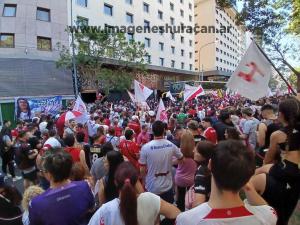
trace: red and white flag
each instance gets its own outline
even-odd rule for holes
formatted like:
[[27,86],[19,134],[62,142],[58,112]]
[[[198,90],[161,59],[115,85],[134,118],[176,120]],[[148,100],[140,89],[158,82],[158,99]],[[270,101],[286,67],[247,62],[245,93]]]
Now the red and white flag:
[[184,95],[184,102],[192,100],[201,95],[204,95],[205,94],[204,90],[200,84],[198,87],[196,87],[185,84]]
[[157,113],[156,118],[156,120],[163,121],[161,122],[166,122],[166,123],[168,122],[168,118],[167,114],[166,109],[165,107],[162,99],[160,99],[160,100]]
[[73,109],[73,111],[77,111],[83,113],[81,114],[86,114],[88,113],[87,110],[86,106],[82,99],[81,98],[79,94],[75,102]]
[[175,102],[176,101],[174,97],[172,95],[170,91],[169,90],[166,94],[166,97],[170,99],[171,101]]
[[139,82],[135,80],[134,81],[134,86],[135,96],[136,102],[145,102],[153,92],[154,91],[150,89],[145,86]]
[[272,68],[270,64],[264,55],[260,51],[256,45],[254,40],[249,47],[237,68],[228,81],[227,86],[230,90],[234,91],[243,96],[250,99],[255,101],[267,95],[268,93],[268,86],[269,82],[272,72]]
[[127,90],[127,92],[131,100],[131,101],[135,103],[136,101],[135,97],[131,92]]
[[82,116],[77,117],[75,120],[79,123],[83,123],[83,124],[88,121],[89,118],[87,108],[85,104],[81,98],[79,94],[75,102],[73,109],[73,111],[76,111],[82,113]]

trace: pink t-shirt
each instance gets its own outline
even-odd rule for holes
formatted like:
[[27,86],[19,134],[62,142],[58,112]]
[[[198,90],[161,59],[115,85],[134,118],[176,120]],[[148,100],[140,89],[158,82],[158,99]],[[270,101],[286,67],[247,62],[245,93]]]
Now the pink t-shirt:
[[176,185],[180,186],[181,187],[189,187],[193,185],[194,183],[194,176],[197,169],[197,165],[195,161],[191,158],[186,158],[182,161],[184,162],[179,163],[177,169],[176,168],[175,181]]

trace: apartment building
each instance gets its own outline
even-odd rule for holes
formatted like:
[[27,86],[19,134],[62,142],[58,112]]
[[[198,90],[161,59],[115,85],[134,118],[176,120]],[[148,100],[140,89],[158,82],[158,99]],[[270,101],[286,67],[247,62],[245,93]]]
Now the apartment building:
[[208,27],[213,26],[221,32],[223,26],[226,28],[226,32],[222,33],[223,32],[198,33],[195,37],[195,71],[200,74],[201,79],[208,80],[208,79],[217,80],[227,79],[234,71],[246,50],[246,32],[245,27],[236,25],[235,20],[237,12],[234,7],[222,10],[218,8],[215,1],[207,0],[195,0],[195,24],[201,27],[204,26]]
[[[150,28],[169,25],[170,26],[182,26],[180,25],[190,26],[194,26],[194,5],[193,0],[106,0],[102,1],[92,0],[76,0],[73,4],[73,19],[74,24],[83,24],[93,26],[99,26],[103,27],[112,26],[133,26],[150,27]],[[175,69],[189,71],[194,71],[194,34],[185,32],[181,33],[161,32],[149,32],[146,29],[146,32],[135,32],[127,33],[127,39],[133,39],[145,44],[146,49],[149,55],[146,60],[150,65]],[[71,24],[71,17],[69,14],[69,24]],[[71,12],[70,3],[68,13]]]

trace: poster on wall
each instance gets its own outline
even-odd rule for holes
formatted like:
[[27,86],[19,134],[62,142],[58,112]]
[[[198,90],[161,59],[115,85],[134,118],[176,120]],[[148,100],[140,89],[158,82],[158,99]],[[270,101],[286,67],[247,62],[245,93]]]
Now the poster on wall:
[[62,107],[62,96],[56,96],[52,97],[37,98],[23,97],[16,97],[15,100],[15,114],[16,120],[30,120],[34,117],[39,113],[55,115],[59,113]]

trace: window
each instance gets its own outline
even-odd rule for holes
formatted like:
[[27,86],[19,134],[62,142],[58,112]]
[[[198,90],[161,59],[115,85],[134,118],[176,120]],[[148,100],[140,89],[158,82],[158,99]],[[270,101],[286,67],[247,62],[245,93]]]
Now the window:
[[172,54],[175,54],[175,47],[173,46],[171,46],[171,50]]
[[181,69],[184,69],[185,66],[183,62],[181,64]]
[[130,42],[134,41],[134,34],[132,33],[127,33],[127,38],[128,42]]
[[36,16],[37,20],[45,21],[49,22],[50,20],[50,9],[47,9],[38,7],[37,10],[37,14]]
[[15,45],[14,40],[14,34],[4,33],[0,33],[0,48],[14,48]]
[[88,26],[88,20],[89,22],[88,18],[83,17],[79,16],[77,16],[77,21],[76,22],[77,26]]
[[179,0],[181,1],[179,2],[183,4],[183,0]]
[[162,4],[163,0],[158,0],[159,3]]
[[83,7],[87,7],[88,1],[89,0],[76,0],[76,4]]
[[170,3],[170,10],[174,11],[174,4],[172,3]]
[[189,9],[192,9],[192,5],[193,4],[189,3]]
[[191,51],[189,54],[189,58],[191,59],[193,55],[193,53]]
[[162,20],[163,18],[163,12],[162,11],[158,11],[158,18]]
[[113,6],[106,4],[104,4],[104,14],[111,16],[113,16]]
[[175,66],[175,61],[173,60],[171,60],[171,67],[174,68]]
[[150,22],[146,20],[144,20],[144,27],[150,27]]
[[170,17],[170,21],[171,25],[174,25],[175,23],[175,19],[172,17]]
[[51,38],[43,37],[38,36],[37,39],[37,49],[40,50],[47,51],[51,51],[52,46],[51,45]]
[[159,58],[160,66],[164,66],[164,58]]
[[126,0],[126,3],[132,5],[133,1],[134,0]]
[[192,46],[193,42],[192,40],[189,40],[189,46]]
[[133,14],[129,13],[126,13],[126,19],[127,23],[131,23],[132,25],[133,21]]
[[149,12],[149,4],[145,3],[143,3],[143,8],[144,12],[150,13]]
[[16,11],[17,5],[15,4],[4,4],[3,15],[5,17],[15,17],[16,15]]
[[192,17],[193,16],[189,15],[189,21],[192,22]]
[[185,37],[181,36],[181,43],[184,43],[184,38]]
[[184,11],[182,10],[180,10],[180,13],[181,17],[184,17]]
[[164,49],[164,43],[160,42],[159,43],[159,48],[162,52]]
[[181,56],[184,56],[184,51],[185,50],[181,49]]
[[194,69],[193,68],[192,64],[189,64],[190,70]]
[[151,39],[149,38],[145,38],[145,44],[144,42],[145,46],[146,47],[150,47],[151,45]]
[[145,58],[146,62],[150,64],[151,62],[151,55],[146,55]]
[[220,58],[216,57],[216,61],[219,61],[219,59]]
[[216,48],[216,51],[219,52],[219,48]]

